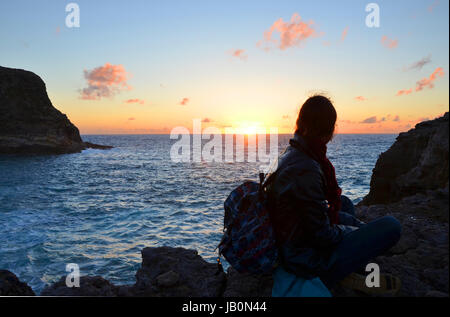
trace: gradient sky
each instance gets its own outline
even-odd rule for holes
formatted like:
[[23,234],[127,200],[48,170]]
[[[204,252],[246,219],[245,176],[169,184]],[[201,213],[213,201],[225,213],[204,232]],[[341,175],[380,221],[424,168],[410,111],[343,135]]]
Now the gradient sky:
[[[441,115],[449,109],[449,15],[449,1],[419,0],[376,1],[380,8],[380,28],[369,28],[365,25],[367,1],[350,0],[338,1],[264,1],[260,0],[236,1],[112,1],[12,0],[0,2],[0,65],[34,71],[46,82],[48,94],[55,107],[64,112],[83,134],[134,133],[169,133],[174,126],[192,127],[192,119],[201,118],[204,126],[250,128],[254,126],[277,127],[282,134],[292,132],[300,105],[311,93],[324,92],[332,99],[338,112],[338,133],[396,133],[407,130],[420,121]],[[80,6],[80,28],[67,28],[65,6],[72,1]],[[270,39],[267,32],[273,30]]]

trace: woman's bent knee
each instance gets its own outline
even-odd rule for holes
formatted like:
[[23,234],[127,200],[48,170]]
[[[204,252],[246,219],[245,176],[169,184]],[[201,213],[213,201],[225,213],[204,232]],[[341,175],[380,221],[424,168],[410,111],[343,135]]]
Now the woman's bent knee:
[[385,232],[387,236],[389,236],[394,244],[400,239],[402,230],[400,222],[394,217],[392,216],[385,216],[379,219],[379,220],[383,222],[383,227]]

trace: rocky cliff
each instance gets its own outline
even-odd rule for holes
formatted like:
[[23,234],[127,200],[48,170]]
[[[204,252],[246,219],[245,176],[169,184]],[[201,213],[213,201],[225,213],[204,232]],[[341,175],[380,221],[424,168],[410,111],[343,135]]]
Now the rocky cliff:
[[442,117],[434,120],[428,121],[417,124],[415,128],[405,133],[400,133],[395,142],[387,151],[381,154],[373,170],[370,186],[370,191],[361,204],[365,205],[396,202],[405,197],[448,186],[449,180],[449,114],[448,112]]
[[19,69],[0,67],[0,154],[58,154],[79,152],[87,147],[102,148],[111,148],[83,142],[80,136],[78,128],[70,122],[68,118],[53,106],[47,94],[44,81],[34,73]]

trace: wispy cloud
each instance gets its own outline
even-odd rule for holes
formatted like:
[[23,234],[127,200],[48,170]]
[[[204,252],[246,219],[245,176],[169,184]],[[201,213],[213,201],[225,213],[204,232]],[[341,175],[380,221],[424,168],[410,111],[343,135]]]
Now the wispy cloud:
[[[439,77],[443,77],[445,73],[442,67],[439,67],[435,69],[435,70],[430,76],[422,79],[416,82],[416,86],[414,89],[415,93],[421,91],[425,88],[431,89],[434,88],[434,83]],[[404,90],[399,90],[396,95],[399,96],[411,94],[413,92],[413,88],[408,89]]]
[[445,76],[444,75],[444,73],[443,68],[439,67],[427,78],[424,78],[417,82],[416,85],[416,92],[423,90],[423,89],[428,87],[430,89],[434,88],[434,82],[437,78]]
[[179,104],[182,105],[188,105],[186,104],[190,101],[189,98],[183,98]]
[[431,55],[427,55],[429,56],[423,58],[416,62],[408,66],[403,68],[404,71],[415,70],[421,70],[425,65],[430,63],[431,61]]
[[388,115],[383,117],[378,120],[377,117],[378,116],[372,116],[367,118],[360,122],[358,123],[366,124],[370,124],[386,122],[390,121],[397,122],[401,121],[400,120],[400,117],[397,115],[391,120],[391,115]]
[[437,0],[435,1],[430,5],[429,5],[427,9],[430,13],[433,12],[434,8],[439,5],[439,1]]
[[346,27],[343,31],[341,35],[341,41],[343,42],[346,38],[348,33],[349,27]]
[[377,123],[377,118],[376,116],[372,116],[372,117],[367,118],[360,122],[361,123],[366,124],[370,124]]
[[113,65],[107,62],[105,65],[89,70],[84,70],[84,76],[87,82],[88,86],[87,88],[83,88],[80,92],[80,98],[87,100],[99,100],[104,97],[111,97],[123,90],[130,90],[131,88],[127,83],[129,75],[124,69],[123,65]]
[[365,101],[368,99],[363,96],[358,96],[354,98],[355,100],[360,101]]
[[[274,45],[281,50],[284,50],[291,47],[297,46],[305,42],[308,38],[318,36],[318,32],[315,30],[313,21],[304,22],[298,13],[294,13],[291,18],[291,22],[286,22],[281,18],[274,22],[270,28],[270,29],[264,32],[264,39],[256,44],[261,47],[264,42],[267,46],[263,49],[270,50],[270,45]],[[275,36],[274,32],[279,33],[279,40]]]
[[381,39],[381,44],[385,47],[389,49],[393,49],[397,47],[398,45],[398,40],[396,39],[391,39],[384,35]]
[[399,90],[396,95],[398,96],[407,95],[411,94],[413,91],[412,87],[411,89],[403,90]]
[[209,118],[204,118],[204,120],[203,118],[201,122],[204,123],[209,123],[213,122],[213,120]]
[[248,57],[245,53],[245,50],[241,49],[235,49],[237,50],[232,50],[231,52],[231,56],[245,61],[245,59],[246,61]]
[[133,117],[128,118],[129,121],[134,121],[136,119]]
[[136,103],[140,104],[144,104],[145,102],[145,100],[142,100],[137,98],[135,99],[129,99],[125,101],[124,102],[124,103],[131,104]]

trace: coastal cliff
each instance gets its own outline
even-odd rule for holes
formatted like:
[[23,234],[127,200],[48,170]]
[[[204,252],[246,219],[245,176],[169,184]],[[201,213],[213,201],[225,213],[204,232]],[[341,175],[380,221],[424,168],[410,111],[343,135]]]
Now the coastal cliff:
[[[402,236],[399,242],[386,254],[375,259],[382,273],[389,273],[400,277],[403,286],[397,296],[416,296],[449,297],[449,242],[448,237],[449,227],[448,144],[448,112],[442,118],[418,124],[414,129],[400,135],[388,151],[380,155],[372,178],[370,192],[363,202],[356,207],[358,217],[367,222],[385,215],[392,215],[402,223]],[[230,267],[226,272],[218,268],[217,263],[208,263],[195,251],[182,248],[159,247],[142,249],[142,265],[136,274],[136,282],[132,285],[117,286],[102,278],[85,276],[80,278],[80,288],[66,288],[64,275],[57,283],[47,286],[40,295],[57,296],[220,296],[229,297],[246,296],[251,297],[270,296],[273,282],[271,276],[240,274]],[[0,295],[29,295],[31,290],[10,272],[3,270],[0,276]],[[338,287],[332,290],[333,296],[363,296],[359,293]]]
[[38,75],[25,70],[0,67],[0,154],[58,154],[79,152],[87,148],[107,149],[112,147],[93,144],[82,141],[77,127],[70,122],[66,115],[62,113],[53,106],[47,94],[45,83]]
[[447,112],[443,117],[432,120],[419,123],[412,129],[404,133],[400,133],[395,142],[386,152],[382,153],[377,161],[372,175],[369,194],[363,199],[362,204],[367,205],[396,202],[406,197],[436,189],[443,188],[449,184],[449,113]]

